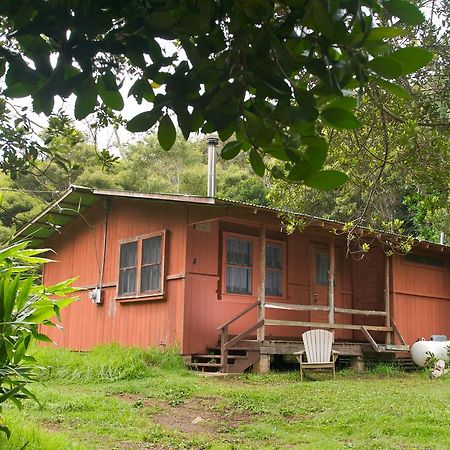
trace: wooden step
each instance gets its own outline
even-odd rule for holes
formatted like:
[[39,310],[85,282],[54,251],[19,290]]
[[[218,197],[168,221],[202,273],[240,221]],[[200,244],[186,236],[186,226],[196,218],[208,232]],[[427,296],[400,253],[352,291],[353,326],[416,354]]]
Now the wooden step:
[[[250,351],[255,350],[255,347],[251,346],[240,346],[238,347],[233,347],[228,350],[229,352],[238,351]],[[221,349],[221,347],[219,346],[215,346],[211,347],[208,347],[208,351],[216,351],[220,353]]]
[[403,345],[383,344],[378,344],[378,347],[382,350],[380,351],[389,352],[407,352],[411,349],[409,345]]
[[208,363],[210,362],[204,363],[197,362],[193,362],[188,365],[191,367],[218,367],[218,368],[222,367],[222,364],[218,363]]
[[[221,356],[220,353],[218,354],[194,354],[193,353],[192,358],[197,359],[220,359]],[[228,354],[228,359],[239,359],[246,358],[246,356],[244,355],[238,355]]]

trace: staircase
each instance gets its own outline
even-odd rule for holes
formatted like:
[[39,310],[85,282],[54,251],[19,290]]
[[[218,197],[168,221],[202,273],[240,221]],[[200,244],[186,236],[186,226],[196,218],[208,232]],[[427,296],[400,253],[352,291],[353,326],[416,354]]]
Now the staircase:
[[[226,369],[226,373],[242,373],[258,361],[260,356],[259,347],[259,343],[254,340],[243,340],[235,347],[228,349]],[[208,353],[202,354],[195,354],[191,355],[191,362],[189,363],[189,367],[194,370],[211,373],[225,372],[223,369],[220,344],[206,348]]]

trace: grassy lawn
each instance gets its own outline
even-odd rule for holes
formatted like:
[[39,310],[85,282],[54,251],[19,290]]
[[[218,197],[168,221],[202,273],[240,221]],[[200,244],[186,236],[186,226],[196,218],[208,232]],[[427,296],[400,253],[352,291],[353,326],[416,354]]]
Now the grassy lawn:
[[311,375],[308,381],[300,383],[298,373],[281,373],[266,375],[248,374],[231,378],[205,378],[186,370],[173,349],[164,353],[108,346],[87,354],[77,354],[60,350],[38,349],[38,355],[42,363],[53,367],[43,384],[34,386],[34,391],[42,402],[42,408],[28,402],[22,412],[8,406],[5,416],[14,433],[10,440],[0,437],[0,449],[18,450],[28,441],[27,450],[96,449],[271,449],[294,448],[317,449],[364,448],[373,449],[450,449],[450,375],[431,382],[424,371],[410,374],[384,368],[358,375],[348,371],[339,372],[334,382],[326,375]]

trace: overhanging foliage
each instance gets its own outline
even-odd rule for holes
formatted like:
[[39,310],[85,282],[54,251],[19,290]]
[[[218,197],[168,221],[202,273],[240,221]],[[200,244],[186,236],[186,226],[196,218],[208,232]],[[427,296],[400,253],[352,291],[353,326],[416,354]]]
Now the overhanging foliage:
[[[404,35],[404,26],[416,26],[424,20],[418,8],[405,0],[367,0],[359,2],[344,0],[287,0],[275,3],[269,0],[146,0],[123,0],[119,1],[71,0],[64,2],[23,1],[3,0],[0,6],[4,32],[0,45],[0,72],[5,74],[6,89],[3,94],[12,98],[32,96],[34,112],[52,113],[55,96],[66,97],[76,94],[75,117],[79,120],[96,111],[104,119],[113,110],[122,110],[125,101],[119,90],[126,73],[136,79],[127,96],[149,103],[149,109],[128,121],[128,130],[135,132],[146,131],[159,122],[158,138],[162,147],[168,150],[175,142],[174,114],[185,138],[199,130],[205,133],[217,132],[223,141],[235,136],[232,144],[224,150],[224,157],[229,158],[248,150],[253,171],[260,175],[265,173],[268,156],[281,161],[281,167],[268,166],[274,176],[316,187],[333,188],[345,182],[346,176],[335,171],[322,171],[328,143],[321,137],[316,125],[320,120],[337,129],[353,129],[361,125],[352,111],[356,104],[352,92],[363,87],[371,78],[385,89],[403,97],[408,93],[391,81],[425,66],[433,57],[427,49],[413,47],[395,50],[389,44],[389,39]],[[377,26],[378,19],[390,18],[392,26]]]

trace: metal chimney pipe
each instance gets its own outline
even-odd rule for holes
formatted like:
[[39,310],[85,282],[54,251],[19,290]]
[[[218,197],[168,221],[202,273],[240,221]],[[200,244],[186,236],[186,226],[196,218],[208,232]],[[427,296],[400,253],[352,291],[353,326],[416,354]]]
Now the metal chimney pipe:
[[206,139],[208,146],[208,157],[207,190],[207,197],[215,197],[216,190],[215,181],[216,157],[216,150],[219,143],[219,138],[215,135],[209,135]]
[[441,242],[438,242],[442,245],[444,245],[445,237],[444,232],[440,232],[440,237],[439,241]]

